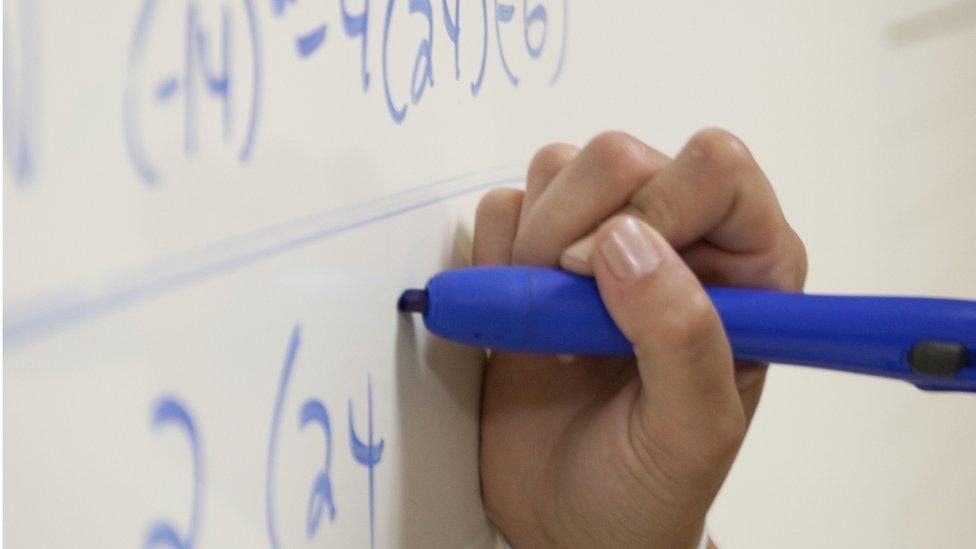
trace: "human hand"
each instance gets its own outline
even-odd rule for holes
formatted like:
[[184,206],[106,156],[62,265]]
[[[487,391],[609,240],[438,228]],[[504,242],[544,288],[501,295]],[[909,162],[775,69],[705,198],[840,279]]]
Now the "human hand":
[[744,145],[729,133],[715,129],[699,132],[673,160],[629,135],[613,132],[600,135],[581,150],[562,143],[540,149],[529,167],[525,190],[500,189],[487,194],[478,207],[474,241],[475,265],[519,264],[562,268],[595,276],[606,307],[619,328],[634,345],[636,358],[564,357],[493,352],[488,360],[483,387],[481,461],[482,493],[487,513],[515,547],[694,547],[702,532],[705,515],[731,466],[760,397],[766,365],[735,363],[719,318],[701,284],[800,291],[807,271],[803,244],[785,220],[769,182]]

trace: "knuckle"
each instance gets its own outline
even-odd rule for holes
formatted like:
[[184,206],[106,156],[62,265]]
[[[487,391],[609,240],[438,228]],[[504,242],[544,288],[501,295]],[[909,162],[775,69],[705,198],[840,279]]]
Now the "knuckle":
[[737,137],[724,129],[711,127],[700,130],[689,140],[688,149],[699,156],[716,170],[723,172],[736,172],[753,167],[755,162],[746,145]]
[[772,289],[789,291],[795,289],[795,283],[797,278],[796,267],[792,262],[784,259],[777,261],[770,266],[763,277],[772,287]]
[[794,265],[789,254],[774,249],[757,257],[750,271],[750,278],[757,287],[779,290],[788,290],[792,289],[796,277]]
[[494,225],[498,222],[510,220],[519,216],[522,201],[523,191],[516,189],[502,188],[490,191],[482,198],[477,207],[475,217],[476,225],[490,224]]
[[704,291],[699,290],[691,293],[689,299],[674,308],[667,317],[668,321],[666,327],[668,335],[673,345],[683,348],[697,347],[710,338],[721,328],[716,311]]
[[534,240],[526,236],[524,232],[520,231],[516,234],[512,247],[512,260],[514,264],[529,265],[545,265],[545,261],[541,256],[539,249]]
[[745,437],[747,429],[747,422],[744,413],[733,413],[719,416],[713,435],[714,445],[721,455],[725,456],[733,454],[737,451]]
[[796,258],[793,263],[794,265],[794,283],[795,285],[793,289],[800,290],[804,287],[808,272],[809,260],[805,245],[794,230],[789,228],[795,242]]
[[729,463],[737,453],[745,437],[747,429],[747,424],[744,413],[738,413],[722,415],[714,419],[709,429],[705,430],[703,434],[707,439],[702,441],[701,450],[697,452],[700,457],[700,468],[705,471],[712,471],[716,467]]
[[588,159],[598,166],[601,170],[617,174],[617,179],[621,181],[631,181],[649,178],[654,169],[654,162],[648,153],[646,145],[636,138],[624,132],[618,131],[608,131],[598,135],[589,142],[585,148]]
[[787,228],[786,242],[778,249],[782,251],[767,255],[768,259],[760,264],[760,271],[756,277],[774,289],[790,291],[798,291],[802,289],[805,282],[808,266],[808,261],[805,247],[791,228]]
[[542,183],[547,182],[553,178],[562,168],[571,159],[578,153],[578,148],[572,145],[565,143],[553,143],[543,147],[535,153],[528,167],[527,182],[532,183]]
[[512,244],[512,259],[515,264],[524,263],[524,258],[528,255],[530,248],[529,243],[521,231],[517,232],[514,240]]
[[693,425],[670,434],[662,442],[667,445],[667,476],[674,482],[679,482],[683,479],[698,484],[716,477],[716,473],[724,470],[730,465],[742,444],[748,427],[744,412],[738,410],[719,416],[705,419],[699,418]]
[[684,465],[684,475],[692,477],[712,477],[718,469],[725,468],[731,463],[738,451],[745,437],[747,426],[744,413],[723,415],[713,419],[705,428],[699,430],[692,443],[687,446],[684,453],[686,458],[681,461]]
[[666,232],[676,224],[677,220],[673,212],[673,208],[669,203],[669,195],[656,188],[652,183],[644,186],[632,195],[629,206],[636,210],[637,216],[661,232]]

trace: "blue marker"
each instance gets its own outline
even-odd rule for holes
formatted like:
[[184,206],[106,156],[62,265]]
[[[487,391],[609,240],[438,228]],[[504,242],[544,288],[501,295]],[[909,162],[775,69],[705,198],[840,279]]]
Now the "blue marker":
[[[976,392],[976,301],[904,297],[833,296],[713,287],[707,291],[720,316],[737,360],[805,365],[905,380],[925,390]],[[554,269],[523,267],[482,267],[448,271],[431,278],[425,290],[405,290],[397,305],[401,311],[422,313],[427,329],[443,338],[471,345],[513,352],[597,355],[633,355],[632,346],[614,323],[603,305],[594,279]]]

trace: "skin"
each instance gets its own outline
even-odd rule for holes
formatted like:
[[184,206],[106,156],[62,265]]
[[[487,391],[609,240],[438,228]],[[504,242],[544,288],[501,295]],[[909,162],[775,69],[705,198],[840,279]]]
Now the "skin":
[[[762,391],[766,365],[735,363],[720,321],[701,284],[710,284],[801,291],[807,266],[803,244],[786,221],[770,184],[743,142],[723,130],[706,129],[693,136],[674,160],[625,133],[611,132],[597,136],[582,149],[566,144],[552,144],[537,152],[527,173],[526,190],[498,189],[485,196],[477,211],[473,257],[476,265],[527,265],[557,267],[595,276],[608,312],[635,347],[636,359],[490,353],[483,390],[481,462],[482,493],[487,514],[515,547],[696,547],[702,533],[705,516],[738,451]],[[620,259],[620,237],[636,243],[653,268],[629,272]]]

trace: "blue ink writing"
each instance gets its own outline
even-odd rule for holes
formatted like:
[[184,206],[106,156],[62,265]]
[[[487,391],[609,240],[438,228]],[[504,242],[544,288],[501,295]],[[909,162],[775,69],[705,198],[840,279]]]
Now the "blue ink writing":
[[508,22],[513,19],[514,9],[512,5],[501,3],[497,0],[494,0],[495,4],[495,34],[498,45],[500,57],[503,69],[509,80],[513,86],[517,86],[519,81],[517,77],[512,72],[508,65],[501,39],[500,28],[500,24],[504,22]]
[[177,90],[179,85],[179,80],[174,77],[162,80],[157,86],[154,94],[156,101],[161,103],[165,102],[171,98]]
[[296,0],[272,0],[272,13],[277,16],[281,16],[284,12],[286,7],[290,4],[294,4]]
[[[297,52],[300,57],[308,57],[320,48],[323,44],[325,40],[327,31],[327,25],[323,23],[300,35],[295,39]],[[296,3],[296,0],[272,0],[272,13],[277,17],[283,16],[288,6]]]
[[[369,4],[371,0],[363,0],[363,8],[360,14],[356,15],[352,15],[348,10],[346,6],[347,0],[341,0],[341,9],[343,25],[344,30],[347,36],[352,37],[361,36],[361,73],[363,92],[367,91],[369,86],[369,74],[367,66],[368,24]],[[386,41],[384,32],[384,45]]]
[[301,330],[297,324],[293,329],[289,341],[284,363],[279,380],[278,389],[273,412],[272,423],[266,466],[266,519],[270,544],[273,549],[280,548],[276,527],[274,512],[274,490],[275,486],[274,475],[275,454],[283,406],[288,384],[300,342]]
[[349,424],[350,444],[353,456],[356,461],[368,468],[369,492],[370,538],[371,547],[375,547],[375,504],[374,471],[382,456],[384,441],[381,439],[374,445],[373,414],[373,406],[371,376],[367,378],[367,438],[365,442],[357,435],[353,420],[353,402],[350,398],[348,403],[349,411]]
[[563,30],[559,57],[556,68],[549,82],[550,86],[556,83],[562,73],[566,52],[568,37],[568,24],[569,19],[568,6],[568,0],[563,0]]
[[260,103],[261,61],[257,23],[253,7],[252,0],[243,0],[243,4],[251,42],[252,74],[251,90],[252,98],[248,119],[248,125],[238,156],[239,162],[245,162],[251,155],[257,127],[258,113]]
[[488,23],[487,0],[481,0],[482,11],[483,31],[482,55],[481,60],[478,77],[471,85],[471,90],[472,96],[477,96],[483,83],[487,63],[488,43]]
[[389,112],[394,122],[398,124],[402,122],[406,114],[407,106],[404,104],[398,107],[394,104],[389,85],[388,60],[388,46],[390,26],[395,0],[388,0],[384,22],[384,26],[382,50],[382,64],[385,98]]
[[189,442],[193,458],[193,491],[191,511],[187,534],[181,537],[171,523],[164,521],[156,521],[150,528],[143,547],[167,546],[176,549],[192,549],[197,535],[201,508],[203,477],[202,451],[199,437],[193,421],[185,406],[175,398],[166,396],[160,399],[154,406],[152,425],[155,429],[172,425],[183,430]]
[[[308,398],[303,403],[299,412],[299,430],[315,424],[321,429],[324,439],[324,455],[323,464],[312,483],[306,512],[305,533],[307,539],[313,538],[323,525],[322,517],[328,517],[328,522],[333,522],[338,514],[331,474],[333,454],[333,436],[332,425],[326,405],[320,399]],[[275,512],[276,477],[275,471],[281,426],[290,380],[293,374],[302,338],[301,326],[297,325],[292,329],[279,379],[272,417],[266,465],[265,494],[266,518],[270,546],[274,549],[281,547]],[[364,465],[369,469],[369,481],[370,535],[372,540],[375,532],[374,489],[374,472],[382,457],[383,439],[374,444],[372,387],[371,378],[367,376],[367,437],[364,443],[356,433],[353,422],[353,400],[349,399],[349,435],[351,455],[357,463]]]
[[[159,179],[159,170],[152,160],[154,153],[148,150],[143,128],[159,128],[159,123],[143,124],[151,106],[161,113],[164,105],[181,104],[184,155],[190,156],[212,136],[199,135],[199,120],[217,99],[222,109],[223,142],[238,147],[238,162],[244,162],[253,154],[261,92],[261,48],[253,0],[224,0],[218,3],[221,12],[219,31],[211,34],[197,8],[203,0],[186,0],[182,46],[183,65],[176,74],[147,74],[160,64],[147,62],[149,50],[165,29],[154,29],[158,0],[143,0],[130,50],[123,109],[126,148],[131,163],[142,180],[151,184]],[[500,67],[508,82],[515,87],[532,75],[527,69],[513,70],[519,56],[554,68],[548,85],[558,82],[565,63],[568,32],[568,0],[562,0],[562,35],[554,39],[559,19],[554,0],[522,0],[518,19],[512,0],[493,0],[491,11],[486,0],[481,0],[481,47],[477,65],[466,64],[461,46],[462,21],[460,0],[441,0],[436,7],[442,10],[443,31],[452,45],[454,81],[460,81],[466,66],[471,68],[470,92],[473,97],[479,96],[487,76],[489,61],[489,21],[492,17]],[[408,14],[423,16],[427,32],[417,42],[409,83],[390,80],[401,73],[391,64],[403,62],[401,45],[391,45],[394,27],[407,24],[405,19],[394,21],[396,0],[387,0],[380,35],[371,41],[380,43],[382,94],[391,121],[401,125],[408,114],[408,104],[417,105],[435,81],[435,9],[435,0],[408,0]],[[350,0],[337,1],[344,36],[359,41],[362,91],[368,93],[370,82],[369,56],[371,37],[369,30],[371,0],[361,0],[361,9],[350,8]],[[298,58],[306,58],[322,50],[330,36],[328,21],[319,21],[293,38]],[[299,0],[268,0],[272,16],[279,20],[292,10]],[[246,51],[235,44],[240,27],[252,46],[243,59],[235,60],[233,53]],[[235,26],[234,4],[243,8],[243,25]],[[505,34],[501,26],[520,26],[521,30]],[[234,123],[243,120],[244,131],[238,134]],[[559,39],[558,52],[549,46]],[[154,143],[173,141],[153,139]]]
[[459,23],[460,17],[460,0],[454,0],[454,18],[452,19],[449,11],[447,0],[442,0],[442,6],[444,25],[449,39],[454,45],[454,58],[455,80],[460,80],[460,45],[459,41],[460,33]]
[[306,523],[306,532],[307,538],[311,539],[318,530],[323,512],[327,512],[330,522],[335,519],[336,509],[333,501],[330,474],[332,455],[332,432],[328,413],[324,404],[320,400],[308,399],[302,407],[300,415],[300,426],[304,427],[310,423],[318,424],[322,429],[325,439],[325,456],[323,469],[318,473],[313,484],[308,504],[308,509]]
[[[245,28],[251,42],[250,56],[242,62],[251,72],[250,105],[237,105],[233,99],[246,96],[246,84],[235,70],[234,48],[234,19],[229,0],[221,4],[219,38],[215,44],[200,17],[198,0],[187,0],[182,43],[182,67],[178,73],[158,76],[153,85],[148,70],[156,68],[156,64],[146,63],[150,47],[160,39],[170,35],[155,27],[158,0],[144,0],[130,49],[123,108],[126,147],[131,163],[142,180],[149,184],[157,183],[159,171],[152,161],[143,132],[143,123],[149,106],[163,106],[182,94],[183,142],[184,155],[192,156],[198,148],[200,109],[207,106],[201,102],[204,93],[217,98],[221,106],[222,140],[228,143],[234,137],[234,119],[244,119],[246,129],[237,139],[238,160],[243,163],[250,157],[256,130],[260,93],[260,51],[252,0],[240,0],[236,4],[243,8]],[[147,87],[151,92],[152,101],[148,106],[143,96]],[[216,64],[210,60],[216,56]]]
[[312,54],[321,46],[325,39],[327,29],[326,25],[322,25],[305,34],[300,36],[296,39],[296,48],[300,56],[306,57]]
[[[35,139],[34,108],[37,93],[35,75],[39,62],[35,45],[36,35],[34,20],[36,8],[31,0],[20,0],[17,12],[19,20],[13,23],[6,12],[4,16],[3,49],[3,141],[4,157],[11,160],[14,181],[23,184],[31,178],[34,168]],[[8,25],[16,25],[15,33]]]
[[[523,0],[523,13],[525,20],[523,29],[525,44],[528,51],[531,57],[537,58],[541,55],[546,39],[548,28],[548,15],[545,6],[541,4],[536,5],[530,12],[528,9],[528,0]],[[530,34],[532,26],[535,22],[541,24],[541,34],[537,45],[533,45],[530,40]]]
[[[410,0],[409,13],[421,13],[427,20],[428,36],[420,42],[412,74],[411,89],[411,99],[414,104],[418,103],[427,85],[433,86],[433,65],[432,58],[433,36],[433,26],[432,7],[429,0]],[[421,61],[425,68],[420,73]],[[422,75],[418,83],[418,73]]]
[[[188,51],[196,51],[198,57],[197,62],[203,74],[205,86],[208,91],[220,97],[223,107],[223,130],[225,139],[229,136],[230,126],[231,101],[229,81],[231,68],[230,61],[230,43],[231,37],[230,12],[224,5],[221,10],[221,70],[219,74],[209,67],[208,56],[208,37],[196,22],[196,7],[191,6],[190,13],[194,16],[192,28],[188,35],[193,37],[196,41],[195,48],[188,48]],[[196,95],[187,93],[186,96],[188,101]],[[189,81],[189,74],[186,79]],[[187,112],[191,111],[188,107]]]

